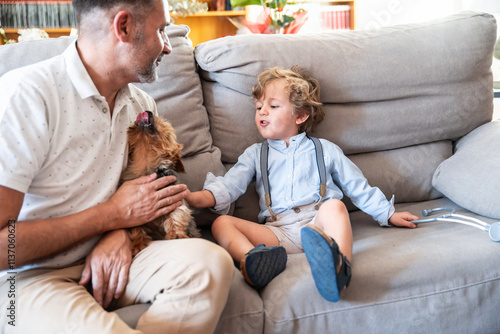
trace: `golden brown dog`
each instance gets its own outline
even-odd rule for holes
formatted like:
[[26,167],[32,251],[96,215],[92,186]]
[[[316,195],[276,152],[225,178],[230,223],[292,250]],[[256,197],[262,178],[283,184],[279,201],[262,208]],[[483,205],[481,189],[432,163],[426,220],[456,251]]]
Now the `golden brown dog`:
[[[181,160],[181,153],[182,145],[177,142],[173,127],[169,123],[154,115],[149,110],[138,115],[135,123],[127,129],[129,147],[128,158],[128,164],[121,176],[121,183],[146,175],[157,173],[159,177],[170,175],[174,172],[184,172],[184,167]],[[139,227],[130,228],[133,256],[146,247],[150,240],[173,239],[196,237],[200,236],[190,210],[184,201],[181,206],[166,216],[160,217]]]

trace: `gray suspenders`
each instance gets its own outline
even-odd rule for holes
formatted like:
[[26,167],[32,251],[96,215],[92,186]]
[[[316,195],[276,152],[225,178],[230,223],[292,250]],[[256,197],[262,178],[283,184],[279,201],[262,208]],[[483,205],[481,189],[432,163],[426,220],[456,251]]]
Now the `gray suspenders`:
[[[262,144],[261,151],[261,155],[260,164],[263,184],[265,192],[265,203],[271,215],[272,220],[275,221],[276,217],[271,208],[271,202],[269,182],[268,167],[268,153],[269,149],[267,140]],[[307,137],[313,141],[315,147],[317,164],[320,177],[320,198],[317,203],[315,207],[317,211],[321,202],[326,195],[326,170],[322,146],[318,138],[309,136]]]

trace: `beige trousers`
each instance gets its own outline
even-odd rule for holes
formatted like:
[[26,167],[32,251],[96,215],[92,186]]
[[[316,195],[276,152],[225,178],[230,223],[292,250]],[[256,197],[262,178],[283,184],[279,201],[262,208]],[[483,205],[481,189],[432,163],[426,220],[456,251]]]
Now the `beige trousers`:
[[[136,329],[131,329],[114,313],[103,310],[86,289],[78,284],[84,265],[74,266],[58,270],[42,269],[29,270],[15,275],[15,298],[7,298],[12,281],[7,281],[11,275],[2,277],[0,283],[0,333],[80,333],[84,334],[95,333],[212,333],[215,329],[220,315],[225,305],[234,271],[232,259],[226,251],[214,243],[201,239],[180,239],[182,240],[155,241],[135,257],[130,269],[129,282],[123,295],[117,302],[118,307],[141,303],[152,303],[151,307],[140,317]],[[13,299],[15,303],[15,327],[10,325],[8,306]]]

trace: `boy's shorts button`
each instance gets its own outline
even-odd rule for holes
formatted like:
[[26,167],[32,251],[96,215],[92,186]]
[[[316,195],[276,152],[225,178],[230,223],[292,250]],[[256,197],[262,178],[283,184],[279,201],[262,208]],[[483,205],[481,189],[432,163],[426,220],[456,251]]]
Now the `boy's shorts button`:
[[300,208],[296,207],[292,209],[294,210],[295,213],[300,213],[301,212]]

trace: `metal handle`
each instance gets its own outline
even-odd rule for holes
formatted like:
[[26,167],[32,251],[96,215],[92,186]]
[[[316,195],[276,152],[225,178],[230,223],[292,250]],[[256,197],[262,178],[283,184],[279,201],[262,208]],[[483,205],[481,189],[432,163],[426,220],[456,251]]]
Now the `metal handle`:
[[[449,211],[449,213],[450,215],[454,213],[455,213],[455,209],[447,207],[439,207],[437,208],[436,208],[425,210],[426,209],[422,210],[422,212],[423,216],[427,216],[433,213],[441,211]],[[445,217],[444,215],[443,217]]]

